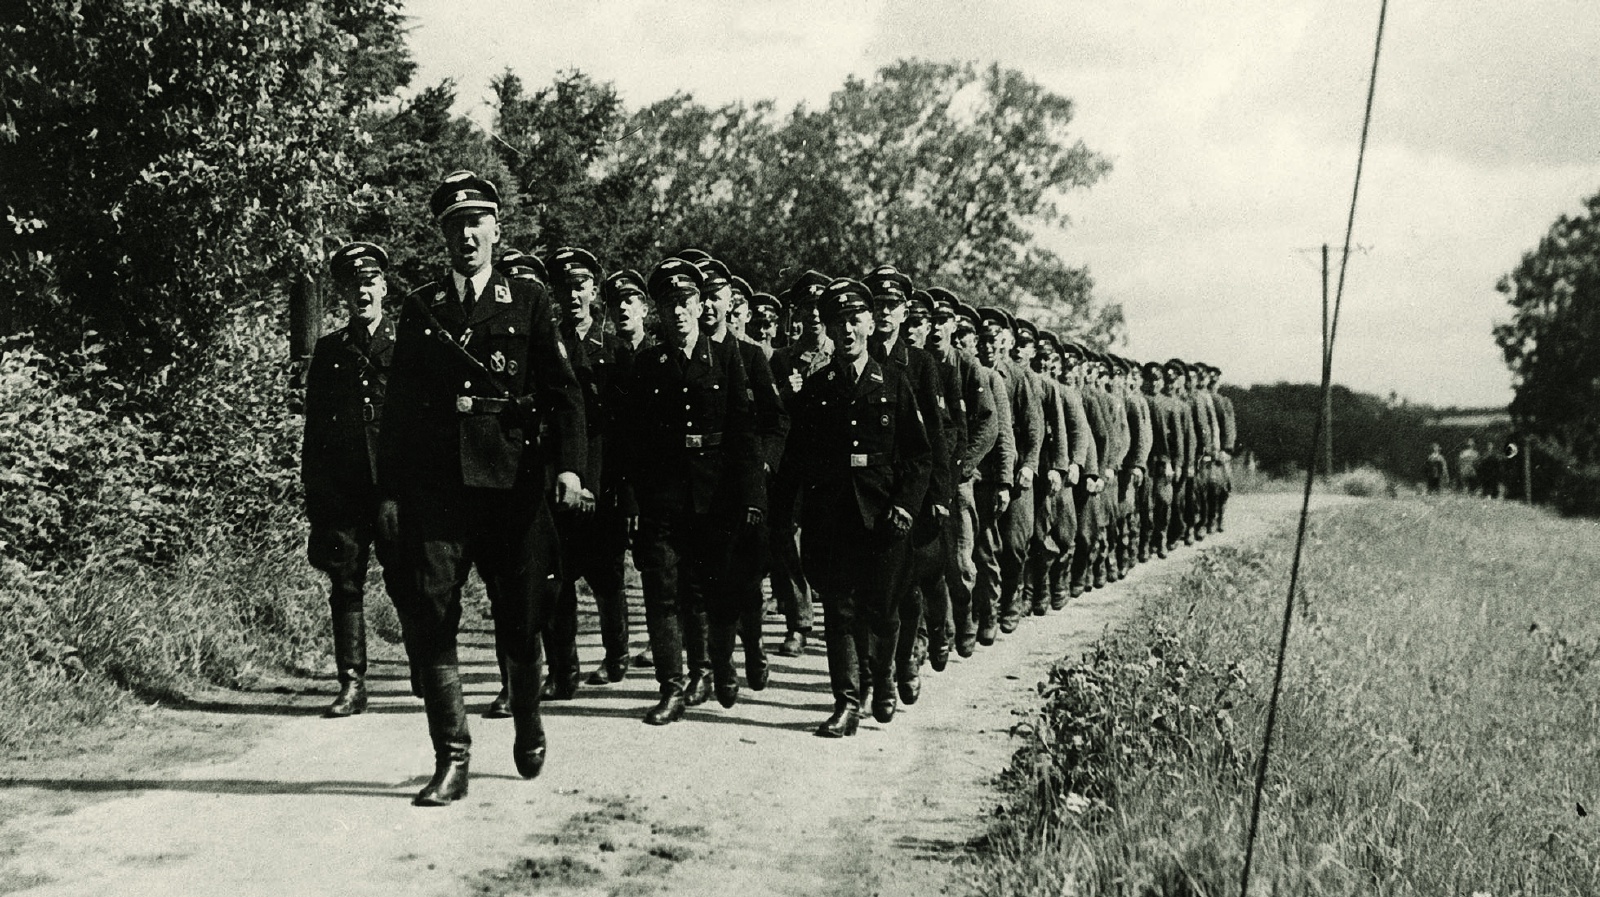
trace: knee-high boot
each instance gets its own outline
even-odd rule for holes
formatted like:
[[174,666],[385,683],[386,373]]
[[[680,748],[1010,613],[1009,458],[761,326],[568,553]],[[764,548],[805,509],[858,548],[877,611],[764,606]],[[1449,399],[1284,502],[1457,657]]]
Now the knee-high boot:
[[428,666],[420,671],[423,686],[427,720],[435,756],[435,770],[432,778],[412,802],[418,806],[444,806],[467,795],[471,738],[468,729],[458,668],[452,664]]
[[547,742],[539,710],[541,689],[540,684],[540,666],[538,661],[518,661],[507,658],[506,669],[510,708],[515,730],[515,738],[512,753],[515,766],[519,774],[526,779],[534,778],[542,771],[547,751]]

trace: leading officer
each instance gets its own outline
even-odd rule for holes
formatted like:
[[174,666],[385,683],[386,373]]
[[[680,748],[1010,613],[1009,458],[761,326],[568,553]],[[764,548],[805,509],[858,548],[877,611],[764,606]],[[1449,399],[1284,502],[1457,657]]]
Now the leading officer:
[[436,760],[434,775],[413,802],[421,806],[443,806],[466,795],[471,741],[463,703],[456,639],[462,609],[458,590],[476,564],[492,605],[498,651],[504,658],[515,733],[513,757],[518,774],[530,779],[541,772],[547,747],[539,714],[539,633],[559,582],[557,539],[545,491],[546,449],[537,441],[541,420],[548,425],[557,504],[566,509],[578,508],[585,460],[584,410],[578,383],[556,331],[547,293],[534,281],[508,279],[490,264],[501,235],[496,187],[468,170],[447,175],[430,198],[430,209],[442,231],[452,270],[406,298],[398,329],[379,455],[379,486],[385,498],[380,517],[386,531],[398,533],[416,594],[408,642],[421,683]]

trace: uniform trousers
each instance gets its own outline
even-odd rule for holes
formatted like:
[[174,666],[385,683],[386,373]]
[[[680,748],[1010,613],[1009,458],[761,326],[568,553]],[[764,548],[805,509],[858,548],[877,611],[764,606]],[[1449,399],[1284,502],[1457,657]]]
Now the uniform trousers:
[[1149,496],[1149,506],[1150,514],[1148,531],[1144,540],[1149,551],[1160,557],[1167,556],[1170,536],[1170,528],[1174,502],[1174,481],[1172,465],[1164,460],[1152,461]]
[[999,609],[998,600],[1001,591],[1002,568],[1001,563],[1002,546],[1000,530],[1001,515],[995,510],[999,491],[998,484],[985,481],[975,483],[973,496],[976,513],[976,527],[973,553],[975,572],[971,594],[971,615],[978,629],[995,623]]
[[1099,560],[1099,546],[1103,528],[1104,504],[1102,497],[1106,491],[1091,494],[1088,490],[1089,480],[1086,476],[1074,489],[1074,502],[1078,511],[1074,550],[1070,559],[1070,590],[1072,595],[1080,594],[1089,586],[1091,571]]
[[1216,461],[1213,496],[1213,504],[1211,510],[1211,517],[1214,529],[1220,532],[1222,530],[1225,507],[1232,490],[1231,460]]
[[512,712],[537,714],[540,679],[540,632],[559,588],[560,564],[555,526],[542,489],[521,484],[506,490],[453,486],[418,489],[399,500],[401,537],[415,599],[412,613],[401,615],[412,666],[422,686],[428,724],[437,759],[466,752],[471,745],[458,667],[457,635],[462,611],[460,593],[472,567],[476,566],[492,606],[497,653],[506,663]]
[[[380,564],[386,589],[402,623],[402,632],[406,632],[405,619],[412,603],[406,600],[407,577],[401,565],[400,546],[378,534],[377,522],[379,498],[375,490],[369,488],[336,495],[308,494],[307,507],[310,528],[307,555],[312,566],[328,575],[330,582],[329,600],[336,631],[335,649],[337,670],[364,675],[367,667],[364,645],[364,592],[371,556],[375,554]],[[359,627],[360,635],[353,638],[339,638],[340,626]]]
[[1151,555],[1151,536],[1153,532],[1153,510],[1155,471],[1160,461],[1151,461],[1144,476],[1133,491],[1135,539],[1131,552],[1133,562],[1145,562]]
[[728,583],[738,616],[739,637],[749,663],[765,655],[761,641],[763,623],[767,610],[767,599],[763,593],[762,584],[772,566],[772,529],[765,521],[756,525],[744,524],[736,529],[731,553]]
[[956,636],[975,636],[977,628],[972,603],[977,573],[975,554],[979,528],[979,517],[975,496],[976,482],[969,479],[959,484],[950,526],[952,550],[947,558],[945,574],[951,609],[951,622]]
[[642,511],[634,545],[634,562],[640,573],[656,678],[664,693],[669,690],[684,691],[686,658],[696,671],[709,670],[712,662],[708,636],[710,626],[734,627],[738,618],[738,605],[725,586],[735,540],[730,515],[667,510]]
[[1046,605],[1055,601],[1053,571],[1062,568],[1063,559],[1070,565],[1070,556],[1074,554],[1077,525],[1077,514],[1073,496],[1074,486],[1064,481],[1062,485],[1052,496],[1047,488],[1035,490],[1037,498],[1034,538],[1026,562],[1020,602],[1023,609],[1043,614]]
[[1174,477],[1174,495],[1168,533],[1168,548],[1173,548],[1179,543],[1192,539],[1188,522],[1192,498],[1194,478],[1188,475]]
[[916,519],[908,538],[909,561],[905,565],[904,582],[897,582],[891,586],[897,600],[900,624],[895,659],[896,680],[908,679],[916,674],[921,662],[919,652],[923,637],[936,646],[949,645],[953,634],[951,623],[951,601],[947,581],[948,553],[953,540],[954,515],[939,517],[928,511]]
[[539,635],[559,587],[560,571],[557,536],[550,509],[541,490],[520,487],[506,490],[461,487],[421,490],[400,499],[401,537],[412,566],[412,584],[416,598],[409,646],[416,652],[414,663],[455,666],[458,662],[456,641],[461,613],[460,590],[475,565],[492,605],[497,651],[509,660],[536,664],[540,656]]
[[556,526],[561,539],[564,581],[543,630],[544,645],[552,678],[575,675],[579,667],[576,640],[578,626],[577,580],[581,578],[586,581],[596,603],[606,660],[615,661],[628,657],[628,627],[626,599],[624,589],[624,556],[627,546],[626,520],[616,506],[591,511],[565,510],[556,513]]
[[801,493],[793,477],[784,475],[781,471],[773,477],[769,494],[770,515],[770,576],[772,596],[779,612],[784,615],[788,631],[810,633],[814,624],[814,596],[803,572],[800,554],[799,514]]
[[905,582],[910,558],[908,538],[886,531],[886,524],[871,530],[862,523],[853,494],[829,495],[821,488],[808,491],[802,511],[802,559],[806,576],[818,589],[826,616],[826,642],[831,686],[836,705],[861,706],[864,694],[863,667],[870,671],[873,688],[892,689],[892,675],[900,628],[899,609],[892,590],[897,582]]
[[1206,460],[1197,463],[1194,481],[1191,491],[1188,523],[1192,534],[1197,537],[1202,537],[1209,528],[1211,503],[1215,474],[1213,461]]
[[[1000,576],[997,583],[991,582],[991,587],[998,586],[998,597],[989,599],[997,608],[997,619],[1003,622],[1008,620],[1014,624],[1020,616],[1018,601],[1023,569],[1029,548],[1034,536],[1035,490],[1031,487],[1014,489],[1011,502],[998,519],[1000,549],[998,557]],[[980,589],[984,581],[980,578]]]

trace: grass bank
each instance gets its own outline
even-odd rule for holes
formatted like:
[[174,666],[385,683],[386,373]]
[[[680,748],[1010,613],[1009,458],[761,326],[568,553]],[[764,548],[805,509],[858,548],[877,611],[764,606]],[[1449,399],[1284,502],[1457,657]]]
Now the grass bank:
[[[237,688],[287,674],[320,677],[333,671],[326,581],[304,558],[305,523],[285,512],[280,526],[258,537],[226,539],[196,546],[166,568],[96,565],[59,577],[15,578],[0,585],[0,616],[15,623],[0,631],[0,751],[9,756],[41,756],[71,749],[84,730],[115,724],[125,711],[154,702],[180,705],[193,690],[210,686]],[[372,637],[398,642],[398,625],[374,565],[366,603]]]
[[[1600,809],[1600,527],[1505,503],[1450,497],[1434,500],[1375,501],[1317,520],[1311,531],[1257,853],[1255,890],[1262,894],[1568,895],[1600,893],[1600,839],[1592,813]],[[1199,558],[1177,587],[1152,600],[1134,624],[1102,641],[1087,656],[1057,665],[1042,688],[1041,712],[1018,732],[1022,744],[1004,778],[1011,795],[971,884],[981,894],[1235,895],[1293,533],[1246,550],[1215,549]]]

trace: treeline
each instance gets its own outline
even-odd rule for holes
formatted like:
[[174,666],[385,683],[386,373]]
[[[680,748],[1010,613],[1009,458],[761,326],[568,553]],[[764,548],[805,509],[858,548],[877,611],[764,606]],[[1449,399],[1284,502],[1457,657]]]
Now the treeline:
[[[1406,484],[1423,480],[1423,466],[1432,443],[1438,442],[1454,465],[1455,453],[1472,438],[1482,452],[1490,441],[1501,446],[1509,431],[1504,425],[1461,426],[1449,424],[1452,410],[1393,400],[1335,385],[1331,392],[1334,467],[1339,471],[1371,466]],[[1319,385],[1280,383],[1247,387],[1223,386],[1223,391],[1233,399],[1237,414],[1241,452],[1249,452],[1261,468],[1272,475],[1303,473],[1322,404]],[[1320,471],[1325,454],[1319,447],[1316,462]]]

